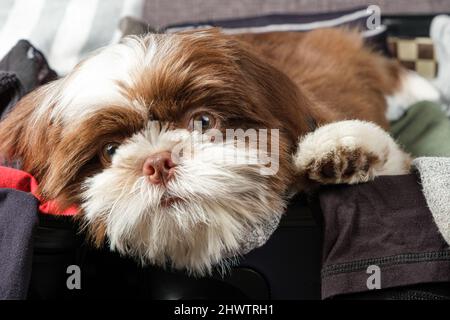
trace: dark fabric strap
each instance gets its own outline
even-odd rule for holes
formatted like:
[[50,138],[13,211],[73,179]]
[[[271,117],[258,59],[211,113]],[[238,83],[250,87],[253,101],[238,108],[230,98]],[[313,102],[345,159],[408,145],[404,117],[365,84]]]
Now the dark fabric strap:
[[14,73],[2,71],[0,71],[0,120],[3,119],[6,115],[17,102],[24,93],[23,87],[21,85],[19,80]]
[[418,253],[402,254],[393,256],[359,260],[350,262],[331,265],[328,265],[322,269],[321,274],[323,278],[342,273],[365,271],[371,265],[376,265],[380,267],[387,267],[397,265],[415,263],[442,261],[450,261],[450,250],[443,251]]

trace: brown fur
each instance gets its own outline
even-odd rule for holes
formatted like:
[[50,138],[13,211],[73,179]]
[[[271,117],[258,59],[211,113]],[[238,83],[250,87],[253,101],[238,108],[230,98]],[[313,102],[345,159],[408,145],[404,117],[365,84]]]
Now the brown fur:
[[402,67],[396,62],[382,57],[363,45],[362,37],[355,31],[347,31],[339,29],[319,29],[305,33],[291,32],[241,35],[237,37],[249,44],[264,58],[291,78],[295,84],[309,94],[315,103],[314,107],[322,116],[327,115],[326,121],[360,119],[374,122],[387,129],[388,125],[385,115],[386,108],[385,95],[392,94],[399,87],[399,76]]
[[[30,115],[47,93],[47,87],[36,90],[21,100],[12,113],[0,125],[0,152],[11,158],[20,158],[23,162],[23,169],[35,175],[40,183],[43,196],[47,198],[58,199],[63,207],[80,201],[79,196],[82,179],[102,170],[102,166],[98,159],[99,150],[105,143],[122,141],[144,126],[148,118],[170,123],[171,127],[185,127],[191,116],[200,110],[205,110],[216,116],[220,124],[219,129],[232,128],[280,128],[280,172],[271,179],[274,192],[285,192],[294,182],[291,155],[294,151],[299,137],[314,129],[316,125],[344,119],[359,119],[372,121],[386,128],[387,122],[384,115],[386,107],[384,97],[397,87],[399,69],[397,65],[363,48],[361,40],[355,33],[334,29],[304,33],[274,33],[253,35],[225,36],[211,30],[201,37],[195,32],[178,35],[178,49],[176,54],[167,56],[150,70],[144,70],[136,76],[136,85],[130,88],[120,82],[121,88],[130,99],[138,99],[148,105],[148,112],[143,114],[111,106],[89,120],[77,125],[75,129],[67,130],[47,117],[40,119],[35,125],[31,123]],[[103,225],[94,228],[98,234],[94,237],[100,244],[104,230]]]

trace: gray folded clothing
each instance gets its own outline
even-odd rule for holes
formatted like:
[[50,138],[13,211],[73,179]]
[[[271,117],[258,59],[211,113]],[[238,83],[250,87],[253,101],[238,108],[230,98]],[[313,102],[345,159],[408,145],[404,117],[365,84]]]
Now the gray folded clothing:
[[21,191],[9,189],[0,189],[0,300],[13,299],[25,299],[27,296],[29,283],[31,274],[31,270],[33,247],[33,237],[34,231],[38,223],[38,200],[30,194]]
[[[436,225],[427,203],[420,186],[420,181],[414,173],[409,175],[377,177],[373,182],[356,185],[335,185],[324,187],[319,191],[319,199],[323,220],[324,229],[322,269],[322,298],[326,298],[370,291],[367,282],[370,276],[369,267],[374,266],[380,269],[381,289],[400,288],[418,284],[450,282],[450,245],[445,242]],[[450,192],[448,186],[441,193]],[[423,187],[429,183],[427,178]]]
[[450,157],[418,157],[413,162],[417,172],[409,175],[379,177],[368,183],[356,185],[339,185],[323,187],[319,193],[319,200],[324,222],[324,234],[322,276],[322,297],[326,298],[370,291],[366,282],[370,275],[367,271],[369,266],[377,266],[381,274],[381,289],[404,287],[420,284],[450,282]]
[[435,222],[440,232],[447,243],[450,244],[450,158],[446,157],[420,157],[415,159],[413,163],[419,173],[421,180],[423,190],[428,206],[430,209]]

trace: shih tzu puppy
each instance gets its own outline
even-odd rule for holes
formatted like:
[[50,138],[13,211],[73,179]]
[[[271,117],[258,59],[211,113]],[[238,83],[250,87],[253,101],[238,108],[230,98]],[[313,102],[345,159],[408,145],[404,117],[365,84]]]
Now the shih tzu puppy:
[[367,181],[378,175],[404,174],[409,171],[409,156],[403,152],[383,129],[388,127],[386,113],[421,99],[436,100],[436,93],[426,81],[365,48],[356,33],[334,29],[326,29],[304,33],[283,33],[224,35],[214,29],[174,34],[152,34],[142,37],[133,37],[95,52],[66,76],[39,88],[22,99],[0,126],[0,153],[10,159],[20,159],[23,169],[37,177],[43,198],[56,200],[61,208],[76,204],[88,234],[96,245],[108,244],[111,249],[134,257],[141,262],[184,269],[196,274],[207,274],[215,264],[240,253],[248,234],[262,230],[265,224],[282,215],[291,194],[321,183],[357,183]]

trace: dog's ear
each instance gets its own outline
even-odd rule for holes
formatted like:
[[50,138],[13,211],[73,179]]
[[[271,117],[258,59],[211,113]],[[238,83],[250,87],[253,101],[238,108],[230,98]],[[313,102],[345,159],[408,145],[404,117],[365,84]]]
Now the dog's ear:
[[[0,157],[9,162],[18,161],[21,163],[22,169],[33,174],[38,180],[48,166],[48,155],[50,154],[51,142],[51,135],[55,135],[54,126],[51,122],[49,111],[51,108],[42,108],[48,99],[48,95],[53,92],[55,86],[52,82],[51,84],[41,87],[33,91],[21,99],[0,124]],[[40,112],[44,109],[47,111]]]

